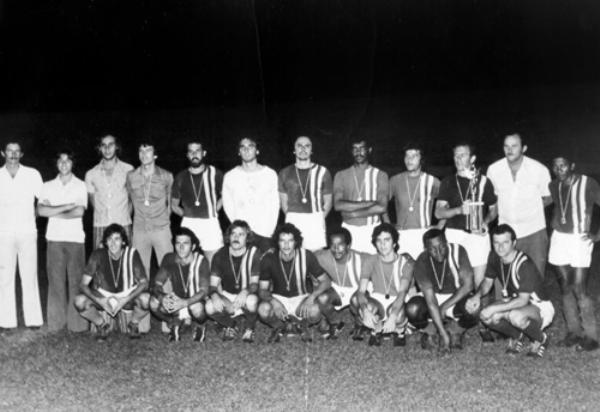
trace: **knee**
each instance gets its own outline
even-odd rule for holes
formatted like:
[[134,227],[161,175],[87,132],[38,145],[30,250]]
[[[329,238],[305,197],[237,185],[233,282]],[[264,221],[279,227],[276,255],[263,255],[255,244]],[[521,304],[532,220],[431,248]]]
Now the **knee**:
[[206,316],[206,312],[205,307],[200,301],[189,306],[188,309],[191,314],[192,317],[199,320],[203,320]]
[[246,300],[245,306],[247,311],[252,313],[256,313],[257,312],[258,304],[258,296],[257,296],[253,294],[249,294]]
[[135,300],[138,307],[145,310],[149,310],[150,306],[150,295],[147,293],[141,293]]
[[77,295],[76,294],[74,301],[74,305],[77,311],[81,312],[87,309],[89,305],[89,300],[85,295],[81,294]]
[[513,310],[509,314],[508,319],[511,324],[516,327],[520,329],[526,329],[529,324],[529,318],[521,312]]
[[319,321],[320,321],[321,315],[318,305],[312,305],[308,310],[308,314],[306,320],[310,323],[315,323]]
[[272,310],[272,305],[268,302],[261,302],[258,306],[258,314],[261,319],[267,319],[271,316]]
[[331,300],[329,294],[325,292],[326,293],[323,293],[317,297],[317,301],[318,305],[324,306],[328,304]]
[[215,315],[217,312],[211,299],[207,299],[207,300],[204,306],[204,309],[207,315],[210,316]]
[[160,303],[159,299],[153,296],[152,296],[149,301],[149,306],[151,311],[154,312],[159,312],[160,304]]

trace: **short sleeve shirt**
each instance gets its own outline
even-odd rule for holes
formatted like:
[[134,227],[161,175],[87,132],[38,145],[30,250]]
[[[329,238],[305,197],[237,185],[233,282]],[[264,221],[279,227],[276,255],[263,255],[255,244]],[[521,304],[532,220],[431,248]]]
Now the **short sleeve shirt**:
[[[415,280],[420,290],[431,289],[437,294],[454,294],[458,289],[456,285],[458,280],[459,285],[461,280],[454,278],[449,262],[450,256],[443,262],[439,262],[431,257],[425,250],[418,257],[415,264],[414,274]],[[456,245],[458,248],[458,269],[463,268],[470,265],[469,259],[465,249],[461,245]]]
[[115,223],[125,226],[131,225],[132,222],[130,213],[128,193],[127,194],[126,183],[127,173],[133,170],[133,166],[118,159],[110,176],[105,172],[102,161],[97,165],[86,173],[85,180],[88,193],[94,195],[94,227],[105,227],[113,223]]
[[[557,231],[563,233],[584,233],[589,232],[592,219],[594,203],[600,205],[600,187],[597,181],[590,177],[583,175],[574,175],[574,179],[572,185],[559,185],[559,181],[555,180],[551,182],[549,187],[554,206],[552,221],[552,228]],[[562,220],[561,203],[564,210],[564,224]]]
[[[114,293],[119,292],[123,290],[123,276],[121,268],[121,260],[115,260],[110,257],[107,249],[100,248],[93,251],[84,270],[85,275],[92,277],[92,288],[96,289],[101,288],[109,292]],[[138,252],[134,250],[132,262],[132,274],[135,284],[146,278],[145,270]]]
[[[364,269],[361,275],[361,279],[366,279],[371,282],[374,292],[386,295],[397,296],[399,292],[398,288],[401,278],[406,275],[404,272],[407,259],[402,255],[399,256],[395,262],[383,262],[378,255],[368,255],[368,257],[365,261]],[[396,264],[396,272],[393,271]]]
[[36,170],[30,167],[20,165],[15,176],[13,178],[4,165],[0,170],[0,233],[15,233],[32,234],[37,232],[35,218],[35,198],[39,198],[43,183],[40,173]]
[[[174,294],[181,298],[188,298],[190,294],[189,276],[189,272],[191,263],[180,265],[177,261],[177,255],[173,252],[166,254],[162,261],[159,269],[156,275],[155,283],[164,285],[169,280]],[[208,291],[210,283],[210,270],[207,258],[203,258],[198,269],[198,280],[199,290],[203,290]]]
[[[464,201],[471,198],[469,187],[470,183],[470,179],[454,174],[443,179],[440,184],[438,199],[448,203],[449,208],[454,208],[462,205]],[[498,201],[491,181],[483,176],[481,176],[480,183],[475,190],[475,197],[484,203],[483,214],[487,213],[489,206],[493,205]],[[452,217],[446,220],[446,228],[459,229],[464,230],[466,226],[466,216],[461,214]]]
[[396,226],[399,230],[410,229],[422,229],[430,227],[432,223],[433,208],[435,200],[438,196],[440,185],[440,181],[435,177],[426,173],[421,173],[421,175],[416,177],[410,176],[408,172],[403,172],[392,177],[389,182],[390,190],[390,198],[394,198],[394,202],[397,220]]
[[172,199],[179,199],[184,212],[185,217],[206,219],[217,217],[217,203],[221,196],[223,177],[222,172],[212,166],[206,166],[204,170],[198,174],[193,174],[187,169],[180,172],[175,177],[172,189]]
[[268,253],[263,256],[260,265],[260,281],[271,281],[273,293],[287,297],[293,297],[313,292],[313,279],[316,279],[325,273],[312,252],[306,250],[306,275],[297,271],[294,265],[295,261],[285,261],[279,258],[279,253]]
[[[255,248],[249,248],[244,255],[238,256],[234,256],[229,253],[229,247],[226,246],[218,250],[213,257],[211,265],[211,276],[215,276],[221,279],[221,285],[224,291],[234,294],[238,294],[239,292],[250,284],[250,278],[254,276],[259,276],[260,270],[260,252]],[[242,262],[246,254],[248,255],[246,262],[246,266],[242,268]],[[250,271],[247,270],[249,265]],[[249,261],[251,255],[251,261]]]
[[[50,206],[58,206],[70,203],[87,208],[87,190],[84,182],[73,175],[65,185],[58,177],[43,184],[39,200]],[[65,219],[56,217],[49,217],[46,235],[48,241],[83,243],[85,239],[85,234],[83,228],[82,218]]]
[[[349,255],[343,262],[337,262],[329,249],[322,249],[315,252],[315,255],[319,263],[329,276],[334,284],[344,287],[359,287],[361,274],[363,272],[365,263],[369,256],[368,254],[358,252],[353,250],[349,251]],[[359,256],[360,265],[357,264],[356,256]]]
[[134,210],[134,216],[133,225],[138,230],[142,229],[149,232],[163,229],[170,226],[170,211],[168,203],[173,183],[173,175],[169,172],[155,165],[154,173],[148,178],[143,175],[140,167],[128,173],[126,186],[130,196]]
[[323,211],[323,195],[332,194],[333,188],[332,180],[330,172],[324,167],[314,163],[309,169],[298,169],[295,165],[291,165],[281,170],[278,176],[278,191],[287,195],[288,201],[288,212],[299,213],[314,213]]
[[544,293],[543,286],[543,280],[538,270],[532,260],[525,254],[519,251],[515,259],[509,264],[504,264],[498,255],[491,251],[488,260],[485,277],[492,279],[498,279],[501,285],[502,289],[506,291],[509,297],[515,297],[520,293],[527,293],[531,294],[533,299],[544,300],[548,300],[548,296]]

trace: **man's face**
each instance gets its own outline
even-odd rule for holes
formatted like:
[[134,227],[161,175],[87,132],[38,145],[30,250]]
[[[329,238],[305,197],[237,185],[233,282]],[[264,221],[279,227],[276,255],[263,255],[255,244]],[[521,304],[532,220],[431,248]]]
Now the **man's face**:
[[388,232],[383,231],[379,234],[376,239],[376,248],[378,252],[381,256],[387,256],[394,253],[394,248],[395,244],[392,235]]
[[340,235],[333,235],[330,239],[330,244],[329,248],[333,256],[336,260],[340,260],[344,259],[347,255],[349,248],[349,246],[346,242],[344,237]]
[[108,248],[112,255],[116,255],[120,254],[121,251],[124,246],[124,243],[120,233],[112,233],[108,238],[106,242]]
[[439,262],[443,262],[446,258],[448,254],[448,245],[446,239],[441,236],[435,237],[437,238],[429,239],[426,243],[426,250],[430,256],[434,259]]
[[146,166],[150,165],[154,163],[157,157],[154,153],[154,148],[153,146],[149,146],[143,145],[144,146],[140,146],[138,153],[140,162],[141,164]]
[[511,162],[517,161],[522,158],[527,148],[522,145],[521,138],[517,135],[510,135],[505,138],[503,147],[505,155],[508,161]]
[[294,146],[294,152],[296,159],[301,160],[310,160],[312,153],[312,142],[308,137],[302,136],[297,139]]
[[181,259],[185,259],[189,257],[192,252],[192,241],[188,235],[178,235],[175,239],[175,249],[177,256]]
[[405,151],[404,161],[407,171],[411,172],[419,170],[421,167],[421,162],[422,158],[419,150],[410,149]]
[[201,166],[204,156],[205,158],[206,153],[203,149],[201,144],[196,143],[192,143],[188,145],[187,156],[190,166],[196,168]]
[[257,148],[256,143],[249,139],[246,138],[241,140],[239,147],[239,154],[243,162],[251,162],[257,159],[258,152]]
[[6,145],[5,150],[1,153],[5,159],[7,164],[15,165],[19,164],[21,158],[22,158],[23,154],[21,151],[20,145],[17,143],[10,143]]
[[295,241],[293,233],[280,233],[278,241],[278,246],[281,253],[285,256],[290,256],[294,253],[295,247]]
[[371,150],[364,141],[359,142],[352,144],[352,153],[355,164],[362,164],[367,161]]
[[497,255],[502,258],[506,257],[508,255],[515,250],[516,244],[516,240],[512,241],[510,233],[504,233],[498,234],[493,235],[492,240],[494,250]]
[[554,159],[552,168],[553,172],[556,176],[559,181],[564,181],[568,179],[572,176],[573,172],[574,166],[569,160],[561,157]]
[[73,162],[72,161],[67,154],[60,154],[59,158],[57,160],[57,168],[59,172],[60,175],[65,176],[69,175],[72,171]]
[[115,138],[112,136],[105,136],[100,143],[100,151],[102,156],[104,160],[111,160],[115,158],[117,149],[116,144]]
[[475,157],[471,155],[470,150],[468,146],[457,146],[454,150],[454,158],[455,166],[458,172],[465,171],[469,170],[474,162],[475,161]]
[[248,234],[245,228],[240,227],[236,227],[231,230],[229,240],[230,248],[234,250],[241,250],[245,248],[247,244],[247,238]]

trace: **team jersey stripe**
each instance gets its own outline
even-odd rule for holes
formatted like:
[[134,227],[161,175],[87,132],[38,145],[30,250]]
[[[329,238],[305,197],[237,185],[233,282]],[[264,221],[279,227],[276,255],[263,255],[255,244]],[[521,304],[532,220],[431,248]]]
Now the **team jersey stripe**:
[[349,276],[351,283],[354,288],[358,288],[359,283],[361,274],[361,256],[357,253],[351,252],[351,264],[349,269],[350,271]]
[[522,251],[518,251],[517,255],[513,261],[510,266],[511,275],[511,280],[515,289],[518,290],[520,285],[519,271],[520,267],[524,262],[528,260],[528,258]]
[[295,261],[294,273],[298,294],[301,295],[307,293],[306,288],[306,253],[305,249],[297,250],[295,256],[296,256]]
[[315,165],[310,169],[309,173],[310,185],[311,207],[313,213],[318,212],[322,212],[322,189],[323,179],[325,172],[325,168],[319,165]]
[[460,287],[459,272],[459,253],[460,249],[458,244],[449,243],[449,264],[450,270],[453,276],[454,284],[457,289]]

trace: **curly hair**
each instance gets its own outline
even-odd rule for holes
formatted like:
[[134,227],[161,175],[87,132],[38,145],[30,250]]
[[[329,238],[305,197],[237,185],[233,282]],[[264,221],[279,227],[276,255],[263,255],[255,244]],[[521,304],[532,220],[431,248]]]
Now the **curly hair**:
[[285,223],[279,226],[278,226],[274,233],[272,237],[273,244],[276,245],[276,248],[279,249],[279,238],[281,234],[292,234],[294,238],[296,248],[300,248],[303,242],[303,238],[301,232],[296,226],[291,223]]

